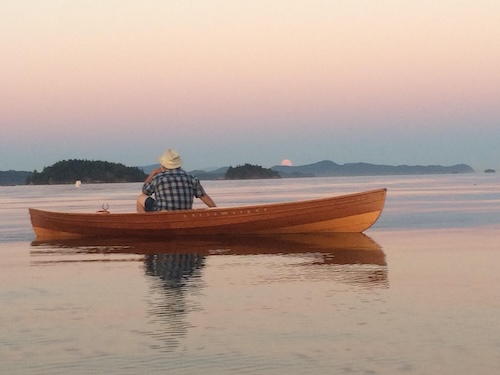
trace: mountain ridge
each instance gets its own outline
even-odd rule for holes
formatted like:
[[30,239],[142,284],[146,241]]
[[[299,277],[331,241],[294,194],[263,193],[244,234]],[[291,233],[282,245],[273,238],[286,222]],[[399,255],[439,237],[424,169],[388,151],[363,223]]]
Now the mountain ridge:
[[[282,178],[324,177],[347,176],[408,175],[443,174],[475,173],[474,169],[466,164],[458,164],[450,166],[432,165],[422,166],[424,165],[380,165],[363,162],[355,163],[338,164],[329,160],[323,160],[318,162],[299,166],[285,166],[277,165],[270,168],[270,169],[279,173]],[[34,172],[8,170],[10,171],[0,171],[0,186],[17,185],[25,184],[27,180]],[[188,171],[192,174],[196,176],[201,180],[214,180],[223,179],[229,166],[215,169],[210,168],[210,171],[199,169]],[[159,165],[159,163],[141,167],[136,167],[148,174]]]
[[282,177],[299,177],[303,174],[303,177],[321,177],[344,176],[364,176],[387,175],[409,175],[432,174],[476,173],[471,167],[465,164],[458,164],[450,166],[432,165],[423,166],[421,165],[384,165],[372,164],[363,162],[355,163],[338,164],[328,160],[323,161],[301,166],[275,166],[270,168],[280,173]]
[[[324,160],[319,162],[298,166],[285,166],[277,165],[270,168],[270,169],[279,173],[282,178],[319,177],[350,176],[366,176],[389,175],[407,175],[440,174],[475,173],[474,169],[468,165],[464,164],[458,164],[450,166],[432,165],[425,166],[417,165],[396,165],[398,166],[372,164],[363,162],[355,163],[338,164],[329,160]],[[206,179],[211,180],[218,179],[222,179],[229,167],[221,167],[214,170],[208,171],[200,169],[190,171],[190,173],[196,176],[200,179]],[[159,166],[158,164],[140,167],[146,174]]]

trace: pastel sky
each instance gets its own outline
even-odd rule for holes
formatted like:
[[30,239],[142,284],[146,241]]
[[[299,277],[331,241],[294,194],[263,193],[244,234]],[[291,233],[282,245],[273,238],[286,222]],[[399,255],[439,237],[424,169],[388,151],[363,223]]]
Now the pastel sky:
[[249,163],[271,167],[288,158],[297,166],[328,159],[341,164],[355,162],[396,165],[468,164],[480,172],[486,168],[500,169],[500,0],[330,0],[1,0],[0,5],[0,170],[38,170],[64,159],[104,160],[134,166],[154,164],[166,148],[174,148],[182,155],[187,170]]

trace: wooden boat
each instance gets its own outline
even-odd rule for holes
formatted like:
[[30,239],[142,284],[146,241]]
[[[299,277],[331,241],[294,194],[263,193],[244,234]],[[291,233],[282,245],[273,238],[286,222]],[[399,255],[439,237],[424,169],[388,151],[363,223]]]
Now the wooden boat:
[[59,238],[92,236],[103,237],[141,237],[174,238],[178,236],[271,234],[286,233],[308,233],[363,232],[374,224],[382,212],[386,195],[386,188],[369,191],[326,198],[293,202],[267,204],[235,207],[141,213],[110,213],[105,210],[95,213],[52,212],[29,208],[32,226],[38,238]]

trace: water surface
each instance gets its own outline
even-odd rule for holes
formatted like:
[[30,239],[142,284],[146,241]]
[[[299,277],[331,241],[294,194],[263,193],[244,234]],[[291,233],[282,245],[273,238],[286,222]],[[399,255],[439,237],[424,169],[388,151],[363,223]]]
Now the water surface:
[[205,188],[221,207],[314,198],[384,187],[388,187],[387,205],[378,223],[363,235],[341,236],[286,236],[242,239],[228,238],[167,242],[118,240],[39,242],[33,237],[27,207],[72,211],[93,212],[108,204],[114,212],[132,211],[140,184],[112,184],[72,186],[34,186],[0,187],[0,374],[89,374],[100,373],[133,374],[237,374],[492,374],[500,372],[500,298],[500,186],[498,176],[473,174],[448,176],[325,178],[258,181],[205,181]]

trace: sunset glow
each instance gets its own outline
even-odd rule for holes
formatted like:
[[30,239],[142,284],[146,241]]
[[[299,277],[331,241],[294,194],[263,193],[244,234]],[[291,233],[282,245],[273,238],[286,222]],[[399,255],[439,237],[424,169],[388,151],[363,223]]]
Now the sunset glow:
[[470,0],[402,2],[393,0],[342,2],[311,2],[306,0],[173,2],[147,1],[104,2],[20,1],[6,0],[0,4],[0,48],[2,52],[0,103],[3,142],[0,151],[0,170],[37,170],[63,159],[75,158],[98,159],[134,165],[150,165],[165,148],[172,147],[180,151],[188,169],[251,163],[268,166],[285,153],[297,166],[326,159],[342,163],[361,161],[382,164],[469,164],[475,168],[500,168],[500,106],[500,35],[498,31],[499,1],[487,0],[480,2]]

